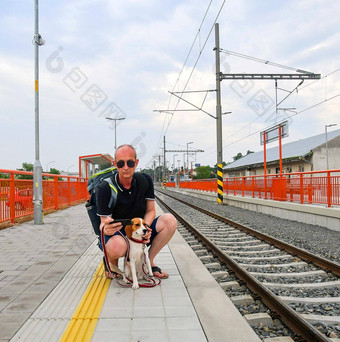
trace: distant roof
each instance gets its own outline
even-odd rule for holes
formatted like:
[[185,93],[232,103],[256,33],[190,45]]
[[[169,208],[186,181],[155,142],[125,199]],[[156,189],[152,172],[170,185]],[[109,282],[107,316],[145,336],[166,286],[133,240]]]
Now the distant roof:
[[94,155],[80,156],[79,155],[79,159],[83,160],[87,160],[89,162],[93,164],[102,166],[108,163],[112,164],[114,159],[110,154],[92,154]]
[[[318,135],[285,144],[282,145],[282,159],[295,159],[300,157],[304,157],[311,153],[315,149],[321,145],[325,144],[326,138],[324,133]],[[264,160],[264,151],[259,151],[261,152],[252,153],[245,156],[231,163],[224,167],[224,170],[230,170],[252,165],[263,164]],[[278,146],[266,150],[266,161],[271,162],[279,160],[279,147]],[[327,137],[328,141],[329,141],[340,135],[340,129],[338,129],[327,133]]]
[[113,164],[113,162],[114,158],[109,154],[92,154],[94,155],[79,156],[79,175],[82,177],[88,178],[88,171],[87,167],[82,168],[81,164],[83,160],[94,165],[98,165],[102,167],[108,164],[114,165]]

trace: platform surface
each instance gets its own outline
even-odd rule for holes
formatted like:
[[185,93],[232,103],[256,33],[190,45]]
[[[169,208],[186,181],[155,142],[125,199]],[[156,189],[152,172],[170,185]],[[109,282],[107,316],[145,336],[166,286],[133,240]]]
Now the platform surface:
[[[102,253],[96,245],[96,237],[92,232],[83,205],[78,205],[46,216],[44,225],[36,226],[31,222],[0,231],[0,271],[0,341],[60,341],[67,328],[102,261]],[[169,245],[165,246],[156,259],[157,265],[169,273],[170,277],[162,281],[160,286],[135,290],[121,287],[114,281],[101,279],[108,284],[103,304],[98,310],[94,331],[89,340],[94,341],[124,341],[189,341],[229,341],[241,342],[259,341],[259,339],[225,295],[223,291],[177,231]],[[157,205],[157,214],[162,212]]]

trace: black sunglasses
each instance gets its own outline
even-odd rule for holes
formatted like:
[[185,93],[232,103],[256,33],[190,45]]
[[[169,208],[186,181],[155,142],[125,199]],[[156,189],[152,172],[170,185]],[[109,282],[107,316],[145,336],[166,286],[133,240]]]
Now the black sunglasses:
[[[126,161],[126,163],[129,168],[133,168],[134,167],[136,162],[133,160],[130,160]],[[125,163],[125,161],[121,160],[120,160],[117,162],[116,163],[117,168],[121,168],[124,167]]]

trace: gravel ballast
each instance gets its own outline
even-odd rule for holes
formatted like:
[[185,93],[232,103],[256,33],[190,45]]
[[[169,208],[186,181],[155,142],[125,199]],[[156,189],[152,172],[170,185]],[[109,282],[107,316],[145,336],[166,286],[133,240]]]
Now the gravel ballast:
[[188,201],[193,204],[200,206],[215,213],[223,216],[244,225],[248,226],[261,232],[318,255],[332,261],[340,264],[340,232],[331,230],[324,227],[304,223],[280,218],[228,205],[222,205],[209,201],[182,194],[176,192],[176,197]]

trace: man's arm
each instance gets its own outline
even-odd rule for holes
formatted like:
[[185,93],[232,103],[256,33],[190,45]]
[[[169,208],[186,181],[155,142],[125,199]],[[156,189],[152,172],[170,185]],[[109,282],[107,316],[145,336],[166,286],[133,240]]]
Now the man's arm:
[[146,200],[146,212],[144,217],[144,221],[149,225],[151,225],[155,218],[156,214],[155,205],[155,201],[153,200]]

